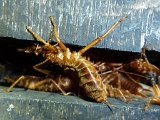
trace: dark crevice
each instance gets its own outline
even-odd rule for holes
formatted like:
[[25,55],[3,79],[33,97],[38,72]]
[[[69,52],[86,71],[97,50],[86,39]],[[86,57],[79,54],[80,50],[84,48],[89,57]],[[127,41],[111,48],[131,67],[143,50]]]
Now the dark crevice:
[[[41,56],[36,56],[33,54],[29,54],[22,52],[18,52],[17,49],[22,48],[24,48],[33,44],[33,43],[37,43],[36,41],[26,40],[19,40],[11,38],[0,37],[0,43],[1,41],[0,48],[0,66],[1,78],[3,79],[4,76],[8,74],[41,74],[34,70],[32,66],[44,60],[43,59]],[[112,50],[106,49],[93,48],[89,50],[83,55],[90,58],[90,60],[96,62],[96,61],[115,62],[121,62],[125,63],[137,58],[140,58],[140,53],[129,52],[123,51]],[[146,54],[150,62],[154,64],[159,67],[160,67],[159,57],[160,59],[160,53],[155,51],[146,51]],[[83,47],[79,46],[67,45],[69,44],[65,45],[70,48],[72,50],[78,51],[79,50]],[[53,69],[59,69],[57,67]],[[60,71],[62,72],[62,68]]]

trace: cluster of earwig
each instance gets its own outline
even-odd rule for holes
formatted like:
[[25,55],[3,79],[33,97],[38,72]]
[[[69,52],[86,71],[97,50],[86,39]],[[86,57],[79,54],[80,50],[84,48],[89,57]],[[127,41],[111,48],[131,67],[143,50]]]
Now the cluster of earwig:
[[[39,44],[34,45],[19,51],[23,51],[29,53],[33,52],[37,55],[41,54],[45,60],[42,62],[33,66],[35,70],[45,74],[45,77],[31,76],[27,76],[23,75],[14,79],[10,77],[5,77],[6,81],[13,83],[11,87],[7,90],[10,91],[16,85],[29,89],[37,90],[42,91],[56,92],[60,92],[64,95],[69,95],[67,94],[75,93],[75,85],[78,89],[76,94],[80,96],[89,98],[97,102],[106,102],[108,97],[114,97],[122,99],[124,101],[130,101],[138,97],[144,98],[147,96],[147,92],[151,92],[151,89],[146,89],[141,86],[139,82],[136,78],[142,78],[148,80],[152,73],[155,75],[154,80],[151,80],[153,87],[153,91],[154,95],[148,100],[146,109],[151,102],[158,104],[160,104],[160,92],[157,86],[157,80],[160,74],[160,70],[149,62],[146,57],[144,52],[142,52],[142,58],[132,61],[126,64],[120,63],[105,63],[97,62],[99,63],[94,63],[81,55],[99,42],[111,32],[121,22],[126,18],[123,17],[111,26],[111,28],[102,35],[94,40],[88,45],[77,52],[73,51],[66,47],[61,40],[58,35],[57,29],[53,17],[50,17],[50,20],[53,27],[53,32],[50,36],[49,43],[44,40],[34,32],[32,31],[30,27],[27,27],[27,31],[31,33],[35,39],[43,43],[43,45]],[[77,75],[76,79],[73,79],[65,74],[66,75],[53,75],[52,71],[48,70],[39,68],[47,63],[50,64],[58,65],[66,71],[69,70],[73,72],[73,75]],[[54,36],[58,44],[52,45],[51,46],[50,42]]]

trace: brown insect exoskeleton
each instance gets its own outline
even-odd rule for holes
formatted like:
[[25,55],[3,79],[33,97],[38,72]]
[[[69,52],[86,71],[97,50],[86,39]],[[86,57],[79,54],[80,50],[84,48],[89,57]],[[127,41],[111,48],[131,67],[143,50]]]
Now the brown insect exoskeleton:
[[[66,70],[68,69],[74,71],[78,74],[80,81],[79,79],[79,84],[80,88],[82,88],[80,92],[83,91],[86,96],[91,99],[97,102],[102,102],[106,101],[108,94],[106,90],[106,86],[103,83],[101,78],[93,63],[82,56],[85,52],[99,42],[105,37],[121,22],[127,17],[125,16],[123,17],[111,26],[111,28],[102,35],[97,38],[94,40],[88,45],[77,52],[73,51],[72,53],[69,48],[67,48],[59,38],[55,22],[53,18],[54,17],[50,17],[50,20],[53,27],[53,35],[52,33],[50,39],[51,41],[54,34],[57,44],[53,45],[52,45],[44,40],[39,36],[31,30],[31,27],[27,27],[27,31],[31,33],[35,39],[36,39],[44,44],[45,45],[38,45],[30,47],[25,51],[28,52],[33,52],[37,55],[41,54],[45,59],[44,61],[32,67],[38,71],[48,75],[49,73],[49,71],[48,70],[40,69],[40,66],[44,65],[45,63],[56,64],[63,68]],[[19,79],[15,82],[16,83]]]

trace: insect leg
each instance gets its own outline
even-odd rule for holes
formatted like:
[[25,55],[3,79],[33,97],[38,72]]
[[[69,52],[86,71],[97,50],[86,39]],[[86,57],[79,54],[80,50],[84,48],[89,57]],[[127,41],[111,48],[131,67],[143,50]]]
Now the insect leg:
[[33,67],[35,70],[41,72],[39,73],[43,73],[47,75],[51,72],[51,71],[39,68],[39,67],[49,61],[49,59],[47,59],[43,61],[33,66]]
[[54,80],[52,80],[52,83],[60,90],[62,94],[66,96],[66,95],[73,94],[69,92],[67,94]]
[[28,32],[30,32],[34,38],[43,43],[47,46],[49,47],[47,48],[49,48],[55,52],[57,52],[57,48],[53,46],[48,43],[42,38],[37,34],[36,33],[32,31],[31,27],[27,26],[26,28]]
[[21,76],[15,81],[8,77],[3,78],[9,81],[14,81],[13,84],[7,89],[3,91],[10,92],[16,84],[18,84],[22,79],[23,81],[24,77],[23,75]]
[[153,87],[153,96],[148,100],[146,104],[145,109],[146,110],[150,107],[150,103],[156,104],[160,105],[160,90],[158,85],[156,84],[154,84]]
[[113,29],[117,27],[127,16],[124,16],[122,17],[110,27],[111,28],[102,35],[98,37],[85,47],[80,50],[79,51],[80,54],[83,54],[84,53],[89,49],[98,43],[104,38],[111,32],[113,31]]
[[67,48],[60,39],[58,35],[58,34],[55,21],[54,22],[54,17],[52,16],[48,17],[50,18],[51,23],[53,27],[53,32],[55,36],[57,42],[63,51],[66,51]]
[[150,98],[147,102],[144,109],[147,110],[150,106],[150,104],[152,100],[152,98]]

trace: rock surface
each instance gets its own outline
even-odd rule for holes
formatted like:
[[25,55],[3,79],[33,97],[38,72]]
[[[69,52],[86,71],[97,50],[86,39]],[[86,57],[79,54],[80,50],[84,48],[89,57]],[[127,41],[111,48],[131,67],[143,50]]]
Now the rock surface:
[[24,40],[33,40],[32,36],[25,30],[26,25],[32,26],[33,30],[45,39],[48,40],[49,34],[51,31],[51,26],[48,17],[52,15],[54,16],[57,24],[60,37],[65,43],[80,45],[85,46],[98,36],[100,35],[122,16],[127,14],[128,18],[119,26],[107,37],[100,43],[96,45],[96,47],[113,49],[118,50],[140,52],[144,44],[146,38],[146,44],[149,49],[160,51],[160,26],[160,1],[152,0],[143,0],[139,1],[131,0],[96,0],[92,1],[88,0],[66,0],[68,1],[60,0],[43,0],[39,1],[35,0],[20,0],[11,0],[13,1],[5,0],[1,0],[0,9],[0,37],[11,37]]
[[[150,119],[154,120],[158,120],[160,116],[159,111],[160,113],[160,107],[155,105],[153,105],[146,111],[144,111],[144,107],[145,101],[141,100],[134,101],[128,104],[112,98],[109,98],[108,101],[113,102],[111,103],[115,106],[111,106],[113,113],[109,109],[106,104],[90,102],[83,100],[82,99],[75,96],[64,96],[59,94],[53,93],[35,91],[29,90],[25,91],[24,89],[16,88],[14,88],[12,92],[7,93],[3,92],[1,92],[0,97],[0,116],[1,120],[21,120],[19,119],[28,120],[53,120],[57,119],[59,120],[63,119],[72,120],[78,119],[79,120],[98,120],[96,119],[103,120],[105,119],[110,120],[132,120],[139,119],[150,120]],[[1,88],[5,88],[3,87],[1,86]]]

